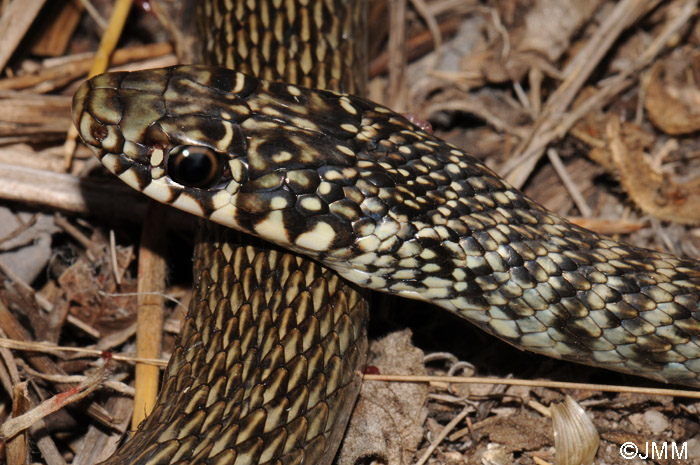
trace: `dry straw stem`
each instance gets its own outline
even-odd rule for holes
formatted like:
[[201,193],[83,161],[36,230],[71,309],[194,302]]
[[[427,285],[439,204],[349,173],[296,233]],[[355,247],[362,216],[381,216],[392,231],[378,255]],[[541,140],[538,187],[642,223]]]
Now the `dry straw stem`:
[[[165,291],[166,267],[165,257],[167,249],[167,232],[165,228],[165,219],[167,207],[151,200],[147,213],[139,249],[137,335],[137,356],[144,358],[159,358],[161,354],[164,302],[163,295]],[[135,427],[149,414],[155,405],[160,377],[158,368],[149,364],[136,364],[134,408],[131,426]]]
[[[144,226],[139,257],[139,289],[137,339],[137,355],[146,358],[154,358],[159,357],[161,349],[163,314],[163,299],[156,293],[162,293],[165,286],[165,270],[164,251],[165,243],[162,239],[165,235],[163,218],[165,214],[164,207],[151,203]],[[132,4],[132,0],[118,0],[115,6],[89,73],[89,77],[103,72],[107,69],[110,57],[115,48],[122,31]],[[135,428],[153,408],[157,394],[159,377],[158,369],[149,365],[138,364],[136,368],[135,386],[136,390],[132,423]],[[71,125],[65,145],[66,169],[70,167],[76,144],[77,130]]]
[[476,384],[495,384],[532,387],[542,387],[558,389],[581,389],[593,391],[624,393],[630,393],[676,397],[700,399],[700,391],[623,386],[582,383],[562,382],[543,380],[503,379],[480,377],[425,376],[395,375],[374,375],[364,374],[362,380],[371,381],[384,381],[430,383],[453,383]]
[[[386,104],[397,112],[402,112],[408,110],[407,65],[422,40],[422,37],[409,37],[407,29],[407,0],[390,0],[389,19],[390,23],[388,48],[386,53],[374,60],[370,68],[370,76],[376,75],[378,66],[384,65],[388,71],[389,81],[387,87]],[[442,52],[442,34],[436,18],[424,0],[411,0],[411,4],[426,24],[431,37],[434,51],[433,60],[437,63]],[[447,25],[445,29],[449,29],[456,26]]]
[[660,0],[621,0],[593,36],[587,42],[563,73],[565,79],[548,100],[535,124],[530,138],[522,141],[520,149],[516,149],[515,154],[504,167],[503,172],[508,174],[507,180],[518,188],[522,187],[529,176],[547,144],[554,140],[552,136],[547,136],[552,127],[557,125],[561,118],[593,71],[625,29],[652,8],[658,4]]
[[581,213],[584,218],[588,218],[592,216],[592,211],[585,199],[583,195],[569,175],[564,164],[555,149],[551,148],[546,151],[552,165]]

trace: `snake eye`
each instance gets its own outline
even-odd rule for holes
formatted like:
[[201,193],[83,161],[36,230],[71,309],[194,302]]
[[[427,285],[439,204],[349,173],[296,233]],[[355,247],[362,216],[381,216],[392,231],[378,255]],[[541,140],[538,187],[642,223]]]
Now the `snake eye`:
[[176,147],[170,151],[168,162],[168,174],[172,180],[187,187],[191,187],[205,189],[216,185],[222,178],[224,162],[219,154],[210,148],[201,146],[183,146]]

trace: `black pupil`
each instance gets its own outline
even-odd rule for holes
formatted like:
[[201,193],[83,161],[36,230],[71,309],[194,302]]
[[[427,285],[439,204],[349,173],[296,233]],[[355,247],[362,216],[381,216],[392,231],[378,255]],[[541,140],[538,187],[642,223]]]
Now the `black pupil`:
[[177,147],[171,151],[168,163],[169,176],[176,182],[185,186],[192,187],[203,188],[210,187],[218,182],[221,175],[220,163],[215,152],[208,148],[204,147],[188,146],[190,147]]

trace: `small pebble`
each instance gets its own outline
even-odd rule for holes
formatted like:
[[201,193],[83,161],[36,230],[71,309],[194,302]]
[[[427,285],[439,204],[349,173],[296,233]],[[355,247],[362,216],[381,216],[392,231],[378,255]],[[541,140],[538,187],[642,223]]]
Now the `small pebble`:
[[643,417],[646,424],[651,433],[655,434],[659,434],[665,431],[669,428],[669,424],[668,420],[664,414],[655,410],[651,410],[644,413]]

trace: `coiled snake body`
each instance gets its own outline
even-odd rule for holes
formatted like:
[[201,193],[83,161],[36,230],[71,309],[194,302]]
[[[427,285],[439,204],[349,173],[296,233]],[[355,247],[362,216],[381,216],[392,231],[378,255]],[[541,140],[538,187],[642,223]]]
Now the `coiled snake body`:
[[[700,268],[696,262],[615,242],[569,223],[530,200],[468,154],[415,127],[404,118],[373,102],[334,91],[313,90],[286,83],[265,81],[224,68],[181,66],[167,69],[103,75],[84,83],[74,98],[74,120],[82,136],[107,168],[133,187],[158,200],[316,260],[311,262],[282,252],[231,248],[227,234],[217,227],[198,247],[199,290],[165,378],[164,392],[154,412],[113,462],[161,462],[295,463],[331,460],[358,387],[355,370],[363,361],[365,305],[358,293],[318,262],[356,285],[437,304],[518,347],[551,356],[673,382],[700,386]],[[190,159],[205,160],[196,171],[186,170]],[[322,70],[329,82],[339,77]]]

